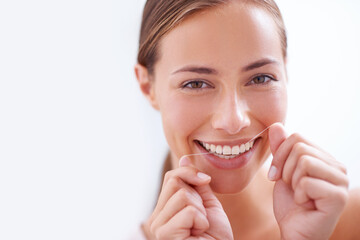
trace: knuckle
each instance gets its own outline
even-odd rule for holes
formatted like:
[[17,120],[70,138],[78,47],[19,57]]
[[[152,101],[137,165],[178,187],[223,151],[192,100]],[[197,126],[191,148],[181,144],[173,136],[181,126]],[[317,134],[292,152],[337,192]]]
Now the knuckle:
[[150,232],[151,234],[156,236],[157,234],[157,229],[153,221],[150,225]]
[[348,199],[349,195],[347,190],[342,188],[339,188],[339,189],[336,194],[337,199],[338,201],[341,205],[345,205]]
[[168,182],[169,180],[170,178],[171,180],[172,175],[172,171],[167,171],[164,176],[164,183]]
[[168,185],[173,189],[178,189],[181,181],[180,180],[180,179],[176,177],[172,177],[167,181],[167,185]]
[[343,174],[341,174],[343,175],[339,177],[341,177],[341,181],[340,185],[342,186],[347,190],[348,190],[350,183],[350,181],[347,175]]
[[307,177],[302,177],[299,182],[299,185],[301,189],[305,189],[309,181]]
[[305,172],[310,166],[311,168],[313,164],[312,163],[311,159],[306,155],[302,155],[299,159],[299,167],[302,172]]
[[298,142],[294,144],[293,149],[295,151],[298,153],[303,152],[306,150],[306,144],[302,142]]
[[338,163],[340,171],[344,173],[345,174],[347,174],[347,169],[345,165],[343,163],[339,162]]
[[304,140],[304,138],[301,134],[297,133],[293,133],[290,137],[292,139],[296,142],[300,142]]
[[189,193],[185,188],[181,188],[178,192],[178,194],[179,200],[185,203],[189,203],[190,202],[190,198]]
[[197,214],[197,210],[194,206],[190,205],[186,207],[185,210],[187,214],[191,216],[195,216]]

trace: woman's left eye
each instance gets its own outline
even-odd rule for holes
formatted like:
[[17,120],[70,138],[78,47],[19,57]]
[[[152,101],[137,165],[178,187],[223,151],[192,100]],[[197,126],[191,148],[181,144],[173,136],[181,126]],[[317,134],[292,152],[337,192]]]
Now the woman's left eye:
[[257,85],[266,84],[271,81],[277,81],[276,79],[268,75],[258,75],[251,79],[251,81],[247,84],[249,85],[253,84]]

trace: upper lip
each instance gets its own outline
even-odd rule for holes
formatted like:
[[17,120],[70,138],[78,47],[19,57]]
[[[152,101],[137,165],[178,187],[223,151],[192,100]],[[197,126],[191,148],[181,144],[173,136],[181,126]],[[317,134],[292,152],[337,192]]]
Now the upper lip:
[[[212,144],[217,145],[221,145],[234,146],[238,145],[245,144],[251,140],[253,138],[243,138],[243,139],[227,141],[209,141],[196,139],[195,141],[198,141],[204,143]],[[260,136],[255,139],[253,140],[255,140],[260,137]]]

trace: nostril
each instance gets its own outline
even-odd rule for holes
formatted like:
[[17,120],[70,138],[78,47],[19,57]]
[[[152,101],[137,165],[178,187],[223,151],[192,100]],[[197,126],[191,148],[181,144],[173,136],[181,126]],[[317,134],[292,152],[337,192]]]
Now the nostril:
[[250,125],[250,121],[246,114],[238,113],[226,113],[222,112],[224,113],[219,113],[214,116],[213,115],[212,124],[213,128],[217,130],[223,130],[232,135],[236,134],[244,128],[249,126]]

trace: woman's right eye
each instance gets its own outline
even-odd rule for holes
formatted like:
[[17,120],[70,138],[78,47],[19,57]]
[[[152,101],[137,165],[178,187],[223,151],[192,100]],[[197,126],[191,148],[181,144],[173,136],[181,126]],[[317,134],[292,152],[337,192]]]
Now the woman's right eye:
[[211,87],[211,86],[203,81],[199,80],[191,80],[193,81],[189,81],[185,83],[182,87],[182,88],[199,89],[207,88]]

